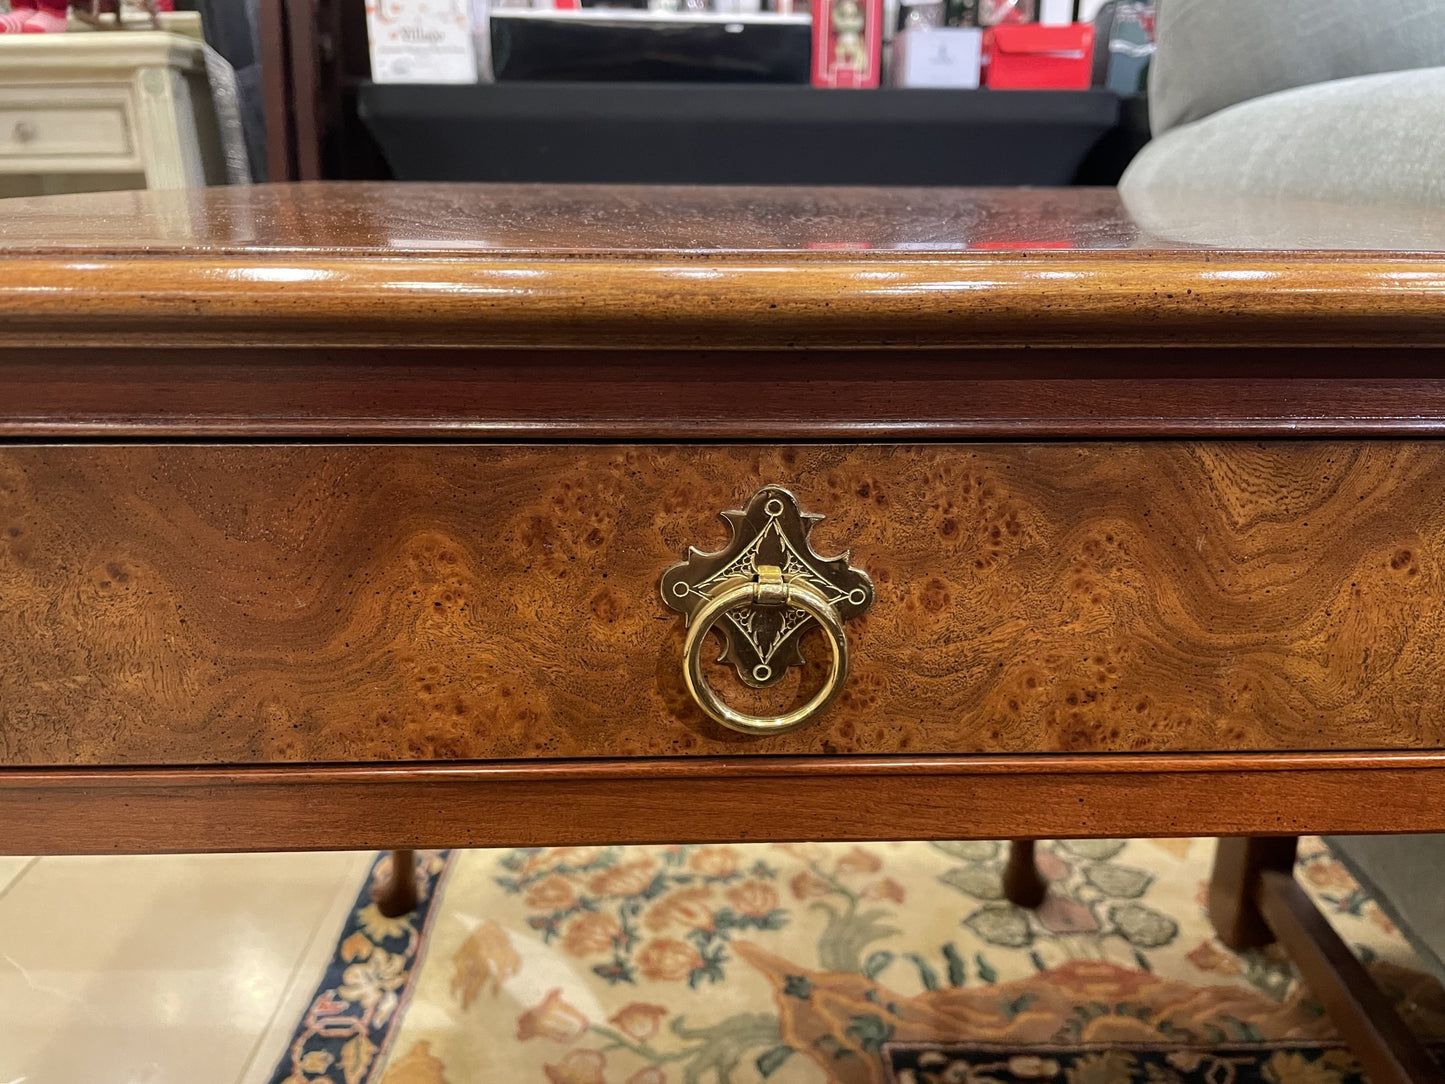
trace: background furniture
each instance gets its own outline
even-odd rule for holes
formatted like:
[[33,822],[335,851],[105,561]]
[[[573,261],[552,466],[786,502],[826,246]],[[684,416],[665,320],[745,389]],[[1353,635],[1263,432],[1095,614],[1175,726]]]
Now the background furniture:
[[960,185],[1114,183],[1142,135],[1143,109],[1107,91],[981,91],[897,89],[842,92],[804,86],[534,83],[521,82],[456,86],[359,84],[358,116],[374,135],[397,180],[617,183]]
[[1326,6],[1307,0],[1161,0],[1158,15],[1158,45],[1150,75],[1150,113],[1154,140],[1132,164],[1121,184],[1132,195],[1242,195],[1433,207],[1445,201],[1445,0],[1396,0],[1386,7],[1364,0],[1334,0]]
[[512,182],[1005,185],[1113,184],[1149,134],[1143,100],[1102,90],[1079,92],[881,90],[855,93],[818,90],[809,86],[640,83],[528,82],[474,85],[376,85],[370,79],[364,11],[360,0],[259,0],[270,179],[378,179]]
[[[1444,306],[1445,218],[1268,202],[1224,207],[1207,246],[1191,243],[1210,204],[1155,202],[1146,233],[1108,190],[1017,191],[300,185],[59,197],[10,203],[0,283],[0,851],[12,853],[515,845],[663,841],[1224,835],[1209,910],[1230,945],[1282,939],[1379,1082],[1440,1078],[1288,875],[1294,834],[1445,830],[1445,457]],[[740,734],[711,721],[684,676],[685,624],[658,593],[668,568],[729,540],[718,513],[757,505],[781,485],[814,517],[806,545],[870,576],[873,607],[838,633],[852,660],[836,703],[788,733]],[[712,663],[693,640],[704,681],[751,715],[799,705],[830,679],[828,653],[812,643],[773,691]],[[803,576],[788,554],[732,566],[756,604],[790,605],[762,565]],[[1010,881],[1027,888],[1026,847]]]
[[223,183],[229,179],[227,154],[208,71],[204,44],[196,37],[161,31],[124,30],[44,34],[19,34],[0,36],[0,196],[135,187],[174,188]]

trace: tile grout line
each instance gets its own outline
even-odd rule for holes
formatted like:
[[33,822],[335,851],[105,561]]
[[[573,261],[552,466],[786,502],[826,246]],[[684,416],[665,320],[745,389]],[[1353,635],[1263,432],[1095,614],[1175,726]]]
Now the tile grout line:
[[3,901],[12,890],[39,862],[43,856],[34,856],[0,889],[0,901]]
[[[301,972],[324,926],[339,908],[341,895],[345,891],[347,901],[355,898],[358,888],[348,872],[338,878],[337,887],[325,906],[321,909],[303,946],[299,951],[287,982],[278,995],[272,1014],[256,1038],[235,1080],[235,1084],[246,1084],[267,1041],[271,1039],[280,1014],[290,1000]],[[368,856],[362,874],[363,882],[374,864],[377,852],[366,852]],[[341,922],[344,928],[346,918],[344,914]]]

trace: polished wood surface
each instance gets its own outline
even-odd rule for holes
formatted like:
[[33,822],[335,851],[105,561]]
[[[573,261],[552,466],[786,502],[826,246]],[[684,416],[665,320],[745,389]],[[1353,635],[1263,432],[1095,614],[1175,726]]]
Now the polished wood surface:
[[1338,208],[1258,203],[1224,221],[1268,223],[1269,229],[1204,245],[1167,236],[1200,232],[1200,209],[1178,207],[1179,223],[1149,209],[1162,231],[1143,230],[1112,191],[691,189],[361,185],[225,187],[178,193],[116,193],[10,201],[0,249],[0,346],[394,346],[767,348],[947,347],[1099,344],[1290,345],[1445,345],[1445,215],[1399,217],[1352,207],[1344,234]]
[[1039,255],[1067,251],[1136,253],[1297,252],[1445,252],[1445,211],[1354,204],[1349,207],[1262,198],[1201,199],[1160,194],[1130,208],[1112,188],[1032,189],[713,187],[504,184],[360,183],[221,187],[165,192],[141,191],[8,200],[7,226],[0,247],[15,253],[75,252],[205,256],[274,254],[311,259],[323,256],[500,254],[523,255],[718,253],[810,253],[826,259],[833,252],[947,255],[962,252]]
[[1431,348],[1393,349],[1380,345],[1349,349],[1132,349],[1127,347],[876,351],[601,351],[196,348],[0,349],[0,439],[496,440],[653,441],[697,440],[868,441],[1280,437],[1410,437],[1445,434],[1445,351]]
[[[1445,830],[1445,443],[1445,349],[1445,214],[1249,200],[1138,198],[1127,208],[1112,191],[918,191],[304,185],[7,200],[0,258],[0,854],[395,847],[398,870],[377,892],[388,914],[411,906],[410,850],[421,847],[824,839],[1012,838],[1009,896],[1029,903],[1043,896],[1030,838],[1224,834],[1211,900],[1220,935],[1235,945],[1283,939],[1379,1080],[1423,1079],[1434,1071],[1286,872],[1295,834]],[[853,672],[827,716],[790,735],[751,739],[708,724],[682,687],[682,623],[656,598],[657,577],[687,549],[725,541],[718,515],[773,482],[827,517],[812,536],[822,554],[848,550],[877,586],[874,610],[850,627]],[[744,711],[776,709],[719,666],[709,678]],[[815,644],[782,693],[804,699],[821,678]]]
[[[993,444],[905,446],[16,446],[0,451],[0,740],[0,762],[16,765],[336,762],[725,754],[1374,749],[1444,745],[1445,444],[1422,442]],[[707,721],[683,687],[681,621],[657,598],[657,578],[692,545],[713,550],[727,539],[719,513],[778,479],[824,519],[811,537],[823,555],[848,551],[877,587],[873,611],[849,625],[853,667],[840,699],[824,717],[786,736],[738,736]],[[803,702],[822,680],[827,652],[812,643],[807,666],[767,693],[747,690],[722,666],[708,678],[737,709],[760,713]]]
[[1261,833],[1445,831],[1445,753],[994,756],[963,758],[781,757],[543,761],[464,765],[299,766],[264,768],[84,768],[0,770],[0,854],[169,853],[195,851],[535,846],[610,843],[909,839],[1147,837]]
[[[1437,451],[1411,439],[1445,433],[1440,222],[1433,216],[1262,202],[1124,207],[1111,191],[1031,192],[542,189],[310,185],[11,201],[0,250],[0,439],[5,440],[3,575],[28,601],[5,608],[4,760],[10,764],[299,762],[513,756],[539,759],[593,750],[598,726],[628,716],[616,755],[743,752],[1431,747],[1440,742],[1428,629],[1438,609]],[[767,476],[827,514],[821,544],[853,548],[889,574],[888,611],[857,628],[857,696],[814,730],[770,747],[706,731],[669,681],[676,621],[654,601],[650,580],[687,545],[719,542],[718,512]],[[1267,445],[1010,445],[897,449],[858,441],[1165,437],[1271,437]],[[375,439],[560,441],[761,440],[761,447],[345,447]],[[407,592],[447,591],[430,542],[456,557],[468,591],[505,583],[464,625],[442,596],[425,621]],[[114,447],[105,441],[199,439],[340,441],[307,447]],[[517,682],[480,678],[456,637],[477,628],[476,640]],[[1009,682],[1036,664],[1046,680],[1011,711]],[[444,662],[451,710],[416,668],[423,658]],[[994,502],[962,501],[980,454]],[[1160,686],[1143,715],[1131,710],[1145,684]],[[54,438],[94,442],[65,449],[25,445]],[[343,583],[373,576],[369,599]],[[504,458],[526,477],[497,480]]]

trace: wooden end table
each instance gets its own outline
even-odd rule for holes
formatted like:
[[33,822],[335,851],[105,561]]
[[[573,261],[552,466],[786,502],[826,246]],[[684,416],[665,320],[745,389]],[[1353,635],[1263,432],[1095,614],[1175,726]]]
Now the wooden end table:
[[[1258,203],[1122,206],[1114,191],[792,190],[304,185],[8,201],[0,288],[0,851],[32,854],[753,840],[1221,835],[1210,913],[1229,945],[1283,941],[1377,1082],[1441,1078],[1289,875],[1298,833],[1445,831],[1445,259],[1442,215]],[[1010,866],[1010,895],[1037,900],[1038,879],[1023,843]]]

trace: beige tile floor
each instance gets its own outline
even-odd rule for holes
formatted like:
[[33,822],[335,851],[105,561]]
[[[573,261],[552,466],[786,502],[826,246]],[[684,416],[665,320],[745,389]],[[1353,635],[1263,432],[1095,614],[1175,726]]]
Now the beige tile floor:
[[0,858],[0,1084],[263,1084],[315,984],[373,856],[370,852],[298,854],[58,858]]

